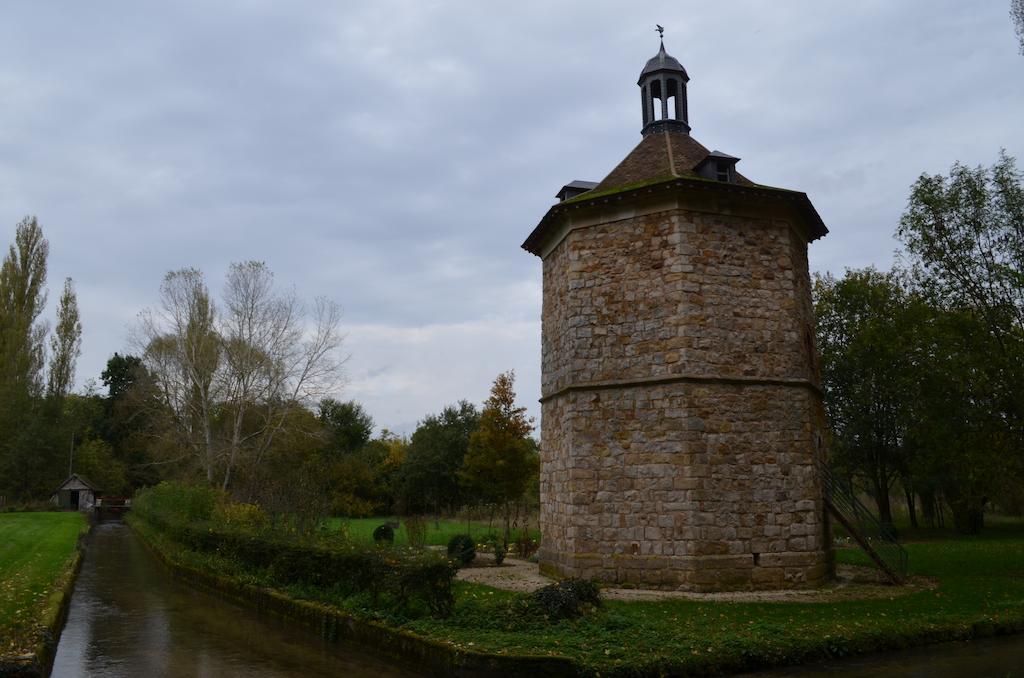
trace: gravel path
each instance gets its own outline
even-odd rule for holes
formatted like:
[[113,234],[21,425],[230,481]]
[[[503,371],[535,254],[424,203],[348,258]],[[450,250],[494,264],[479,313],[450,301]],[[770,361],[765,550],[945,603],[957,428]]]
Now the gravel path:
[[[924,578],[913,578],[907,585],[896,587],[886,584],[874,569],[850,566],[838,566],[837,580],[830,585],[819,589],[762,591],[746,591],[719,593],[703,593],[625,588],[602,588],[602,598],[609,600],[636,601],[650,601],[674,599],[732,602],[829,602],[841,600],[885,598],[906,595],[935,587],[935,582]],[[490,555],[479,556],[472,566],[460,569],[457,574],[457,579],[517,592],[530,592],[556,581],[540,573],[537,564],[510,557],[506,558],[502,566],[496,568]]]

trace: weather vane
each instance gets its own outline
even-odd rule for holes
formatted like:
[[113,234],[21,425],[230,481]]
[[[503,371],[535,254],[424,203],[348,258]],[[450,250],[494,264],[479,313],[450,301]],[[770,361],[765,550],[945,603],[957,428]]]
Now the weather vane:
[[664,28],[660,25],[656,23],[656,29],[659,34],[660,39],[663,41]]

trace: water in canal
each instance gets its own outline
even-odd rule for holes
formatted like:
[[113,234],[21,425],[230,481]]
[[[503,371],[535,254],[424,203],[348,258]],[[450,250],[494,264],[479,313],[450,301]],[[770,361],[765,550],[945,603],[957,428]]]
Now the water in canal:
[[[91,534],[86,557],[71,600],[68,620],[59,642],[52,675],[57,678],[96,677],[272,677],[367,676],[400,677],[421,675],[411,668],[349,646],[320,642],[309,632],[198,591],[176,581],[123,523],[100,523]],[[948,644],[752,674],[749,678],[863,678],[883,676],[934,678],[989,677],[1024,678],[1024,635],[962,643]]]
[[918,678],[1024,678],[1024,634],[1000,638],[992,638],[966,642],[947,643],[911,649],[769,671],[746,674],[738,678],[879,678],[883,677]]
[[166,570],[122,522],[107,522],[97,525],[90,536],[84,563],[71,599],[68,620],[59,641],[52,674],[55,678],[100,677],[223,677],[414,676],[419,674],[395,662],[347,646],[321,642],[311,633],[193,589],[173,579]]

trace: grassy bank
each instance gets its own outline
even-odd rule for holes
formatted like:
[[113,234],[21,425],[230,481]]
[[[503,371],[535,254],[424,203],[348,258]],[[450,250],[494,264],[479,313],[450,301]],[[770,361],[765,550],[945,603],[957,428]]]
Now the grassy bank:
[[65,589],[73,576],[78,557],[77,545],[80,535],[88,528],[84,516],[76,512],[56,513],[33,513],[0,513],[0,663],[37,652],[41,643],[45,642],[60,611]]
[[[908,547],[912,575],[936,578],[936,588],[882,599],[817,602],[733,603],[674,600],[655,602],[605,602],[600,609],[575,620],[551,621],[538,614],[524,614],[523,595],[462,582],[456,584],[454,613],[447,618],[404,614],[374,606],[365,595],[348,595],[308,586],[277,587],[290,597],[323,603],[360,619],[387,624],[405,637],[410,633],[452,648],[503,655],[567,657],[582,675],[638,675],[722,673],[1024,630],[1024,521],[999,521],[978,537],[959,537],[947,532],[921,532]],[[216,554],[191,552],[150,528],[143,527],[153,545],[173,561],[242,583],[266,587],[271,581],[267,573],[245,568]],[[864,562],[856,550],[841,550],[839,561],[857,564]]]
[[[489,525],[486,521],[467,521],[444,518],[439,520],[429,519],[426,526],[426,545],[446,545],[451,538],[458,534],[468,534],[478,539],[490,533],[500,533],[503,528],[500,521],[496,520]],[[403,519],[396,517],[387,518],[375,517],[373,518],[330,518],[327,523],[329,529],[333,531],[343,530],[354,542],[370,544],[374,542],[372,534],[375,528],[386,522],[399,523],[399,527],[395,531],[395,546],[406,546],[409,542]],[[528,532],[532,538],[539,539],[539,532],[534,525]],[[513,539],[521,532],[516,528],[513,532]]]

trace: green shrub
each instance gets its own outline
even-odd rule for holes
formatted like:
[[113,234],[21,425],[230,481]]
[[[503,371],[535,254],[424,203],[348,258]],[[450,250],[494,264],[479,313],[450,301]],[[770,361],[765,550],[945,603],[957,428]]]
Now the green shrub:
[[587,605],[596,607],[600,605],[600,595],[598,587],[592,582],[581,579],[569,579],[543,587],[533,592],[532,601],[542,614],[552,619],[559,619],[576,617],[583,613]]
[[447,552],[449,557],[458,565],[465,566],[472,562],[476,556],[476,546],[472,536],[465,534],[459,534],[452,537],[447,546]]
[[403,609],[410,609],[416,601],[423,602],[431,614],[443,617],[450,616],[454,606],[454,598],[452,587],[455,572],[455,568],[449,560],[440,557],[435,552],[417,551],[399,561],[389,564],[393,567],[387,574],[386,582],[395,598],[398,606]]
[[[365,594],[373,605],[390,607],[405,612],[423,611],[436,615],[450,615],[454,602],[452,587],[454,567],[443,555],[436,552],[406,549],[382,549],[354,544],[335,534],[312,537],[288,530],[283,524],[272,528],[259,506],[229,502],[224,494],[210,488],[166,482],[138,492],[133,503],[133,514],[189,550],[214,554],[231,561],[245,570],[263,572],[277,585],[284,587],[295,585],[318,587],[345,596]],[[385,523],[374,531],[374,541],[393,543],[395,523]]]
[[186,484],[177,482],[164,481],[158,485],[137,491],[132,503],[132,510],[150,522],[159,526],[182,525],[189,523],[210,521],[216,503],[225,500],[223,493],[207,486]]
[[394,541],[394,528],[388,523],[384,523],[373,530],[373,539],[375,543],[379,545],[386,544],[391,545]]
[[405,528],[409,543],[413,547],[419,549],[423,549],[426,543],[427,525],[427,520],[422,516],[417,515],[413,516],[409,516],[404,519]]
[[261,507],[255,504],[228,502],[223,502],[215,505],[212,511],[211,519],[214,524],[229,528],[240,529],[254,531],[264,528],[268,523],[268,517]]

